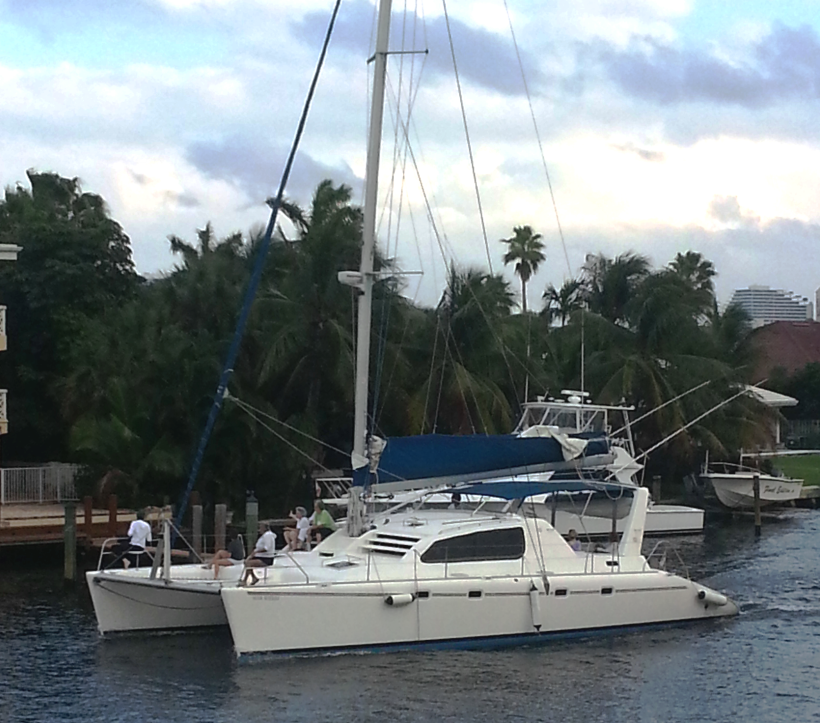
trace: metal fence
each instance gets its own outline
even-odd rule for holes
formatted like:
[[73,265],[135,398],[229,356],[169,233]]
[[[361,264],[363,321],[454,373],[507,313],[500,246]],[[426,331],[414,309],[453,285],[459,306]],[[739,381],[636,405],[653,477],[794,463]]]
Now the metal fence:
[[59,503],[64,501],[77,499],[74,481],[78,469],[78,465],[64,464],[54,464],[42,467],[0,468],[0,504],[23,503]]

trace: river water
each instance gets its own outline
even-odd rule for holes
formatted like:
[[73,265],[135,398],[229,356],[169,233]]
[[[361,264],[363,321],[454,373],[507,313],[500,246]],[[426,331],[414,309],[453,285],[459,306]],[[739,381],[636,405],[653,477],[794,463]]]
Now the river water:
[[59,567],[0,570],[0,722],[35,721],[121,721],[310,722],[475,721],[645,722],[704,721],[820,721],[820,511],[795,510],[779,521],[765,523],[762,538],[756,541],[749,521],[709,525],[704,535],[675,541],[692,577],[727,592],[741,604],[742,614],[736,619],[541,646],[477,652],[416,652],[276,660],[237,665],[228,632],[99,640],[88,595],[83,586],[65,590]]

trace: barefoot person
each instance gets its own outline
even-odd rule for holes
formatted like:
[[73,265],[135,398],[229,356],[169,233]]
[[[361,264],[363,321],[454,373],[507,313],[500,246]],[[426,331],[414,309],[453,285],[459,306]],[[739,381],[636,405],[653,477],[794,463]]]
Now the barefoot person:
[[262,522],[259,527],[261,535],[257,541],[254,550],[251,554],[245,561],[245,570],[241,585],[247,585],[250,578],[252,586],[260,580],[255,574],[253,568],[271,566],[273,562],[275,551],[275,545],[276,535],[271,529],[270,524],[266,522]]
[[214,568],[214,579],[218,579],[219,573],[221,567],[227,567],[242,563],[245,558],[245,552],[243,542],[238,534],[234,534],[226,549],[218,550],[207,564],[206,569]]
[[306,509],[298,505],[289,515],[295,522],[295,527],[284,530],[284,537],[287,544],[283,550],[283,552],[299,550],[304,550],[306,547],[310,523],[306,515]]

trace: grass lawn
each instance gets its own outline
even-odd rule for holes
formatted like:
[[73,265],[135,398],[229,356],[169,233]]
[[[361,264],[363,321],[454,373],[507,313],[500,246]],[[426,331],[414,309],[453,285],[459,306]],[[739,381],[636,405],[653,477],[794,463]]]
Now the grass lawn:
[[774,467],[782,471],[786,476],[804,480],[804,485],[820,485],[820,451],[817,455],[795,456],[789,456],[777,457],[772,460]]

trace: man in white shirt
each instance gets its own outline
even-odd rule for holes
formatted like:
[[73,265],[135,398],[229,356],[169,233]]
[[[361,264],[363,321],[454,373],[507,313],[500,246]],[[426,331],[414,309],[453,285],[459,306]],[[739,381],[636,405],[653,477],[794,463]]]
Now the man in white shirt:
[[123,566],[127,569],[131,563],[137,564],[139,554],[144,553],[146,547],[152,540],[152,533],[150,525],[144,520],[145,514],[143,510],[137,511],[137,519],[130,524],[128,532],[129,542],[128,552],[123,560]]
[[257,541],[254,550],[251,554],[245,561],[246,569],[241,584],[245,586],[250,578],[252,586],[259,581],[252,568],[269,566],[273,564],[276,536],[267,522],[262,522],[259,527],[261,535]]

